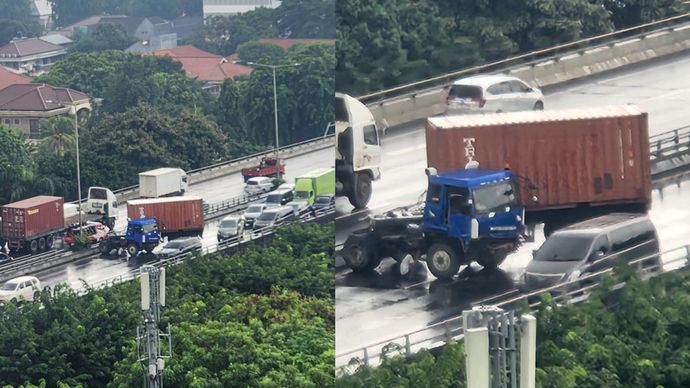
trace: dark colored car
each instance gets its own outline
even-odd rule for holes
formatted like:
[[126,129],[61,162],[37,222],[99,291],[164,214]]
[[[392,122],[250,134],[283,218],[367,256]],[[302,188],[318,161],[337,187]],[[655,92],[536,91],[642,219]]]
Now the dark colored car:
[[9,263],[9,262],[13,261],[13,258],[9,255],[3,252],[0,252],[0,265],[3,264]]
[[534,258],[527,265],[523,280],[527,289],[538,289],[545,288],[561,283],[574,281],[581,277],[613,267],[617,261],[631,262],[640,260],[641,265],[635,265],[636,268],[659,270],[661,263],[658,237],[654,225],[646,215],[621,213],[613,213],[574,224],[554,232],[534,254]]
[[171,257],[196,250],[200,249],[202,246],[202,240],[198,237],[190,237],[186,238],[182,238],[173,240],[168,242],[161,247],[156,249],[155,253],[156,257],[161,258],[166,258]]
[[312,206],[312,209],[316,210],[330,207],[335,206],[335,195],[331,194],[327,195],[320,195],[315,198],[314,203]]

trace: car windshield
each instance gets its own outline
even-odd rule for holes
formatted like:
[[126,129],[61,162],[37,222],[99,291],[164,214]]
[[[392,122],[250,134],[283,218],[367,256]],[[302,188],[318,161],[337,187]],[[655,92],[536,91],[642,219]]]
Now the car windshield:
[[317,203],[329,203],[330,201],[330,197],[317,197],[315,201]]
[[10,281],[4,284],[2,288],[3,291],[14,291],[17,287],[18,283]]
[[178,241],[174,241],[167,243],[165,246],[165,248],[174,249],[178,249],[182,247],[183,245],[183,243]]
[[282,199],[282,194],[271,194],[267,197],[266,201],[267,203],[276,204],[280,204]]
[[262,210],[262,206],[258,205],[252,205],[254,206],[249,206],[246,211],[246,213],[260,213]]
[[513,207],[518,205],[518,199],[516,191],[513,184],[509,181],[505,181],[494,184],[486,185],[478,187],[473,190],[474,202],[475,209],[478,214],[493,212],[499,212],[504,211],[505,207],[508,206]]
[[463,85],[453,85],[449,92],[449,98],[475,99],[478,99],[482,97],[482,91],[479,86]]
[[563,234],[552,234],[539,249],[535,257],[535,261],[578,261],[584,259],[588,252],[593,242],[594,236],[583,236]]
[[231,219],[227,220],[223,220],[220,224],[220,227],[223,228],[231,228],[236,227],[237,223],[237,220],[235,219]]
[[275,219],[277,215],[277,213],[273,212],[264,212],[258,218],[258,220],[265,221],[271,221]]

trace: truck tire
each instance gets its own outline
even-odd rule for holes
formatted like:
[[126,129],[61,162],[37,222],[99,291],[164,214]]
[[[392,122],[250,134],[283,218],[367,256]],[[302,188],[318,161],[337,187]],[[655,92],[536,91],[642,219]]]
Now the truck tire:
[[435,243],[427,250],[426,260],[428,268],[434,276],[440,279],[451,279],[459,270],[461,263],[457,251],[448,244],[444,243]]
[[41,237],[38,241],[38,248],[40,251],[44,251],[46,247],[46,241],[44,237]]
[[33,254],[37,253],[38,249],[38,241],[36,240],[31,240],[29,243],[29,249],[32,254]]
[[367,173],[356,174],[354,185],[352,191],[348,197],[351,204],[357,209],[362,209],[366,207],[370,199],[372,192],[372,185],[371,178]]
[[128,244],[126,248],[127,252],[130,256],[135,256],[138,254],[139,250],[138,246],[135,244],[132,243]]
[[349,268],[353,270],[353,272],[364,272],[371,271],[379,265],[381,260],[378,255],[375,245],[371,239],[365,234],[351,234],[345,242],[343,249],[343,258]]
[[101,254],[106,255],[111,251],[111,248],[109,242],[106,240],[104,240],[100,242],[99,246],[99,250]]
[[54,236],[52,235],[48,235],[50,236],[46,237],[46,244],[45,242],[46,249],[50,250],[51,249],[53,248],[54,240]]
[[476,260],[478,264],[480,264],[483,268],[488,269],[494,269],[498,267],[507,257],[507,253],[492,254],[486,251],[482,251]]

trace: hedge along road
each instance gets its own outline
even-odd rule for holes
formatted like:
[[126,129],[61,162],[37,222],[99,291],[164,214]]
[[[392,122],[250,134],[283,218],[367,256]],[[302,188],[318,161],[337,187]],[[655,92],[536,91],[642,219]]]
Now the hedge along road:
[[[501,271],[477,274],[450,282],[437,282],[422,265],[421,270],[409,279],[401,279],[389,261],[384,262],[377,273],[365,275],[355,275],[346,270],[336,277],[336,354],[413,330],[458,314],[473,301],[510,290],[526,264],[531,258],[531,250],[537,248],[544,239],[538,231],[535,243],[525,245],[501,265]],[[598,105],[633,103],[649,113],[650,135],[689,125],[690,119],[685,111],[690,99],[690,54],[683,54],[584,79],[544,90],[546,109],[571,108]],[[426,161],[423,123],[410,123],[404,127],[391,129],[383,140],[382,180],[375,182],[369,211],[375,213],[415,202],[426,187],[424,171]],[[679,186],[665,188],[663,200],[657,192],[653,196],[653,207],[650,214],[657,227],[663,250],[687,243],[689,232],[686,220],[690,218],[690,211],[685,204],[690,193],[690,181]],[[345,199],[337,199],[336,243],[342,243],[351,231],[365,226],[367,212],[359,212],[351,216],[352,208]]]

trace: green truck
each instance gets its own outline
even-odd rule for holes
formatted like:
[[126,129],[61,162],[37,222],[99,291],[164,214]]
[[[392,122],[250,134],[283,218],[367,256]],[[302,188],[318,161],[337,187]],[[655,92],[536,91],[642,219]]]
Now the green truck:
[[300,176],[295,179],[294,196],[294,202],[300,202],[308,206],[312,205],[317,196],[331,194],[331,195],[335,194],[335,168],[319,168]]

